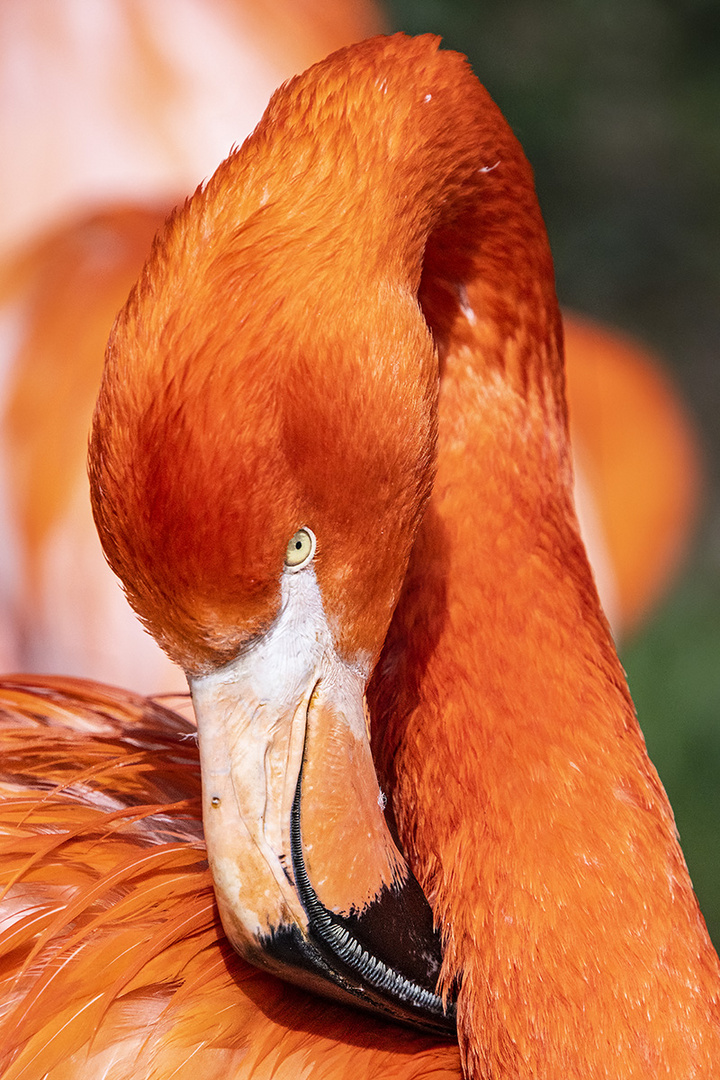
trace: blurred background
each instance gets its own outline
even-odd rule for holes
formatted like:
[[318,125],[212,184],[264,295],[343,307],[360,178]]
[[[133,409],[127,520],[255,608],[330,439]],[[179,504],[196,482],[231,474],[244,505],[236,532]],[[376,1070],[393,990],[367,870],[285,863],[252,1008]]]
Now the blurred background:
[[[96,573],[105,573],[87,508],[84,448],[104,339],[166,209],[193,189],[254,125],[275,85],[343,43],[383,28],[372,0],[3,0],[0,11],[0,305],[0,388],[7,396],[3,451],[17,458],[15,475],[0,476],[0,610],[12,617],[0,626],[0,667],[88,675],[140,689],[160,689],[161,672],[152,656],[142,678],[134,649],[148,643],[133,621],[132,676],[112,667],[124,638],[104,607],[88,608]],[[532,163],[555,258],[559,297],[563,306],[619,328],[650,348],[667,370],[696,425],[704,466],[700,518],[683,567],[659,606],[620,638],[620,649],[650,752],[672,801],[685,854],[712,936],[720,946],[720,308],[720,4],[708,0],[392,0],[384,5],[385,28],[441,34],[445,45],[464,52],[513,127]],[[80,355],[86,356],[86,373],[78,377]],[[99,655],[106,639],[113,655]]]
[[393,0],[387,6],[393,27],[412,33],[431,31],[442,35],[446,46],[463,51],[517,133],[535,170],[538,193],[552,243],[560,303],[630,332],[657,351],[697,421],[704,458],[705,478],[698,532],[687,563],[661,607],[621,647],[621,655],[651,756],[669,793],[692,878],[716,946],[720,945],[720,5],[714,0],[632,0]]

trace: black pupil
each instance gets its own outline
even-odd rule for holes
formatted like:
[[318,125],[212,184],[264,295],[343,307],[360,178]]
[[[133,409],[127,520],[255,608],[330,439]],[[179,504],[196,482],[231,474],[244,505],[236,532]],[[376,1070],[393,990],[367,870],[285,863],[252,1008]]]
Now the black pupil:
[[296,549],[296,550],[300,550],[302,546],[302,541],[298,540],[295,545]]

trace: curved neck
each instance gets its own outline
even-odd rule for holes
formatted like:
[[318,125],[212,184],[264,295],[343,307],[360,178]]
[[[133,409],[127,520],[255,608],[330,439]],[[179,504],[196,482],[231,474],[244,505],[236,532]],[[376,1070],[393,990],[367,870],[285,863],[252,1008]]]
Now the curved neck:
[[439,468],[431,500],[417,537],[404,587],[369,693],[374,753],[382,787],[389,793],[408,861],[430,900],[445,943],[442,988],[458,988],[458,1027],[467,1076],[530,1076],[553,1080],[584,1080],[588,1077],[712,1076],[720,1056],[720,968],[693,893],[667,798],[649,760],[565,492],[550,488],[537,448],[523,437],[521,410],[495,391],[494,381],[450,356],[440,398]]
[[[564,402],[561,335],[550,252],[535,194],[531,168],[502,114],[459,54],[438,51],[439,40],[429,35],[411,39],[398,35],[352,45],[352,64],[348,77],[347,49],[335,54],[276,92],[254,134],[216,173],[201,196],[220,244],[257,223],[266,240],[257,256],[290,261],[300,278],[307,272],[318,285],[319,303],[357,301],[358,290],[375,292],[381,283],[418,294],[441,357],[482,342],[485,368],[495,368],[520,395],[537,394],[544,410],[543,424],[564,428]],[[228,219],[223,191],[231,174],[238,213]],[[236,175],[235,159],[242,158],[242,175]]]

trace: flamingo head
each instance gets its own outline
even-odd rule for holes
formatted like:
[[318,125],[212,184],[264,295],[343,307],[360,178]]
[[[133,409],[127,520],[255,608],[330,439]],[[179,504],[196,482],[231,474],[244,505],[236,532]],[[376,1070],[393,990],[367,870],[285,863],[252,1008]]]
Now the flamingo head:
[[276,118],[253,135],[168,223],[112,333],[91,439],[90,470],[95,518],[108,560],[147,629],[187,673],[197,715],[203,778],[204,825],[222,920],[230,940],[245,957],[297,982],[439,1030],[453,1025],[434,989],[441,959],[429,907],[390,835],[370,753],[365,692],[397,600],[434,473],[438,375],[435,348],[413,291],[386,252],[348,257],[343,187],[329,202],[334,166],[323,162],[296,120]]

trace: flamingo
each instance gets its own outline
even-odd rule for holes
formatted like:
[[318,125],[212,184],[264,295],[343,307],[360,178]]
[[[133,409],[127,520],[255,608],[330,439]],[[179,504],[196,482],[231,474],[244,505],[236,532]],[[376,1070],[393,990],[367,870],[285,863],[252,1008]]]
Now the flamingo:
[[[170,223],[114,331],[96,416],[91,460],[95,513],[106,551],[140,616],[189,677],[199,723],[206,839],[225,931],[239,951],[275,971],[286,960],[290,979],[319,983],[283,940],[311,946],[316,930],[300,896],[303,875],[325,912],[365,911],[410,878],[388,828],[363,739],[369,710],[379,768],[405,851],[442,927],[445,952],[437,996],[445,1007],[454,998],[465,1075],[604,1076],[709,1075],[718,1052],[718,969],[675,837],[670,809],[646,755],[579,536],[571,495],[559,323],[550,258],[527,163],[501,117],[459,56],[438,52],[436,40],[397,37],[338,53],[278,93],[256,133]],[[337,865],[328,817],[343,837],[345,865]],[[326,992],[348,991],[336,971]],[[387,1009],[375,985],[366,1004]]]

